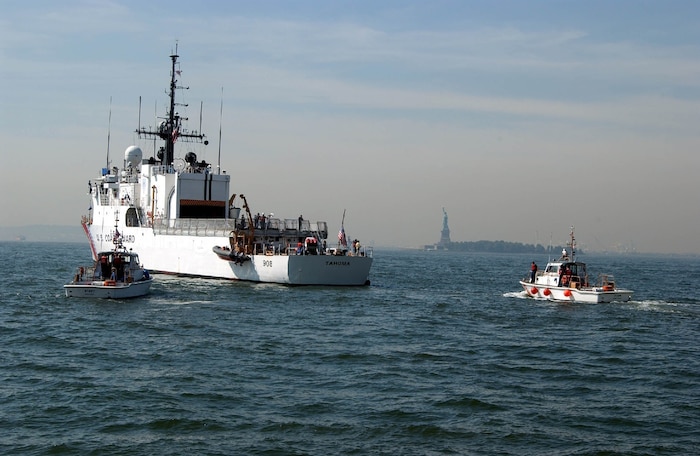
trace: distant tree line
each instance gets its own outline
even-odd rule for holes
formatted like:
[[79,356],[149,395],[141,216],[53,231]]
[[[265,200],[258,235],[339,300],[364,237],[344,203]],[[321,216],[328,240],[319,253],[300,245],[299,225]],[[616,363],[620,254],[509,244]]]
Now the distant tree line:
[[451,242],[446,245],[447,250],[454,251],[477,252],[508,253],[518,253],[545,254],[552,253],[559,255],[564,247],[560,246],[552,246],[546,247],[539,244],[537,245],[503,241],[490,241],[482,240],[479,241]]

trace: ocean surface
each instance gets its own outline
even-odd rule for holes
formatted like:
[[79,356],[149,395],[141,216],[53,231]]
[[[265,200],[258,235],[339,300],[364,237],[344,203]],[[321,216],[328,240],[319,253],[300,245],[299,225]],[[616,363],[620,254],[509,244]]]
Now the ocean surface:
[[532,259],[542,268],[548,259],[527,255],[479,254],[376,249],[369,288],[292,287],[157,275],[149,296],[126,301],[65,298],[62,286],[90,256],[87,244],[0,242],[2,290],[0,314],[0,454],[67,455],[689,455],[700,454],[700,257],[580,254],[591,272],[613,272],[619,285],[636,291],[633,302],[621,304],[556,304],[524,298],[517,280],[526,276]]

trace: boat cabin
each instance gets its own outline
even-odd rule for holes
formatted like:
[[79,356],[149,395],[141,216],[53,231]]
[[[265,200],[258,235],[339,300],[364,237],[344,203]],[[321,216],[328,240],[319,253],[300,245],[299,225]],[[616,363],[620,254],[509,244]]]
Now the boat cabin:
[[554,287],[569,287],[578,288],[581,286],[588,286],[588,277],[585,263],[579,262],[550,262],[543,271],[538,271],[535,280],[535,285],[540,285]]
[[129,252],[116,251],[106,251],[98,253],[94,269],[94,277],[104,279],[102,280],[111,279],[119,281],[126,281],[141,280],[144,274],[137,254]]

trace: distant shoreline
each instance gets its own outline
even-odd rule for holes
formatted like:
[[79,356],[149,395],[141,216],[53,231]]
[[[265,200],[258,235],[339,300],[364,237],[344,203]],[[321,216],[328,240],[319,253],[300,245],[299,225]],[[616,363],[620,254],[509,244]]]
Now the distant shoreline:
[[[9,227],[0,227],[0,242],[53,242],[86,243],[87,239],[79,223],[75,225],[32,225]],[[451,242],[445,245],[437,244],[424,245],[418,249],[427,251],[434,250],[452,252],[481,253],[504,253],[558,256],[564,246],[547,246],[505,241],[482,241],[473,241]],[[688,253],[626,251],[609,250],[605,251],[595,251],[585,250],[578,248],[576,254],[594,253],[598,254],[645,255],[667,255],[696,257],[700,254]],[[402,247],[378,245],[374,248],[402,248]],[[404,247],[413,250],[416,247]]]
[[75,226],[32,225],[11,227],[0,227],[0,241],[31,242],[87,242],[86,236],[78,222]]

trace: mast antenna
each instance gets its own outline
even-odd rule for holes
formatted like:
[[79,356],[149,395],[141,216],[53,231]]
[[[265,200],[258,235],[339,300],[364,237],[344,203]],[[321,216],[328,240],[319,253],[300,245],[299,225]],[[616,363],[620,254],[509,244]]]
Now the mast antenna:
[[203,101],[200,101],[200,108],[199,125],[199,132],[203,131],[202,130],[202,117],[203,105]]
[[221,174],[221,149],[222,129],[222,125],[223,103],[223,85],[221,89],[220,113],[220,121],[219,136],[218,155],[217,170],[217,174]]
[[[178,61],[179,55],[177,54],[178,46],[176,41],[175,53],[170,55],[171,65],[170,83],[167,93],[169,97],[169,104],[166,111],[166,117],[154,127],[147,127],[139,126],[136,132],[140,138],[144,137],[154,139],[154,150],[155,148],[155,142],[159,139],[164,141],[164,145],[159,150],[156,155],[162,165],[171,166],[173,163],[175,145],[176,141],[189,142],[199,142],[208,145],[208,141],[205,135],[198,131],[191,132],[184,128],[182,122],[189,118],[181,116],[175,109],[176,106],[187,106],[187,104],[176,103],[175,97],[176,93],[176,89],[188,89],[188,87],[181,87],[177,85],[178,79],[181,73]],[[201,110],[200,112],[200,129],[201,127]],[[158,120],[157,114],[155,119]]]
[[111,126],[111,114],[112,96],[110,96],[109,112],[108,123],[108,129],[107,148],[107,152],[106,163],[108,169],[110,166],[109,154],[110,148]]
[[138,119],[138,130],[141,130],[141,114],[142,98],[143,97],[139,96],[139,100]]

